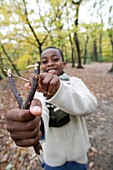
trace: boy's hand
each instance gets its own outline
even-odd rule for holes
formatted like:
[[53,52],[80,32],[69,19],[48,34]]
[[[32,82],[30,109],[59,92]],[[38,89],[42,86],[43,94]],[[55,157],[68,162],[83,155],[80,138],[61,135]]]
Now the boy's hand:
[[[42,106],[40,101],[36,99],[34,99],[31,104],[30,109],[30,110],[15,109],[10,110],[6,115],[7,125],[7,130],[9,131],[12,138],[15,141],[16,145],[24,147],[32,146],[36,145],[39,141],[41,137],[41,133],[40,128],[41,123],[40,119]],[[33,116],[37,114],[39,116]]]
[[46,73],[41,73],[40,75],[39,84],[38,91],[42,92],[47,98],[48,99],[54,96],[54,95],[57,91],[60,85],[60,80],[58,76],[54,75],[49,73],[50,74]]
[[[47,99],[48,99],[54,96],[54,95],[57,91],[60,85],[60,80],[58,76],[56,75],[55,75],[48,73],[40,73],[39,84],[38,82],[38,87],[37,91],[42,92],[45,97],[46,95]],[[25,84],[25,88],[29,90],[31,85],[32,79],[32,78],[31,76],[29,83],[27,83]]]

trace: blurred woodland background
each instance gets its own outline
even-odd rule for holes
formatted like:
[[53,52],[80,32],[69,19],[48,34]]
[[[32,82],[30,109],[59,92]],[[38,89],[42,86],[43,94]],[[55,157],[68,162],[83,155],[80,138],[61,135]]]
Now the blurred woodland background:
[[[72,63],[72,67],[82,68],[86,63],[97,62],[113,62],[113,5],[112,0],[62,0],[31,0],[33,1],[25,0],[0,0],[0,78],[6,76],[6,72],[4,72],[4,69],[11,68],[19,75],[21,70],[25,70],[27,65],[32,63],[40,59],[40,55],[43,49],[48,46],[54,46],[58,47],[63,51],[66,61]],[[111,70],[113,69],[113,65],[111,65]]]
[[[65,60],[67,64],[66,72],[70,75],[76,76],[82,79],[98,100],[98,107],[95,113],[86,118],[89,135],[92,146],[88,154],[89,160],[88,164],[89,166],[89,170],[113,170],[113,73],[113,0],[0,0],[0,170],[41,170],[37,155],[34,152],[33,148],[20,148],[15,145],[6,129],[6,123],[5,114],[8,110],[18,106],[16,101],[11,91],[7,77],[7,73],[3,70],[11,68],[15,74],[24,77],[28,79],[32,70],[26,71],[26,66],[40,60],[40,55],[43,49],[49,46],[55,46],[59,48],[63,51]],[[15,77],[17,87],[23,98],[27,97],[24,87],[25,82]]]

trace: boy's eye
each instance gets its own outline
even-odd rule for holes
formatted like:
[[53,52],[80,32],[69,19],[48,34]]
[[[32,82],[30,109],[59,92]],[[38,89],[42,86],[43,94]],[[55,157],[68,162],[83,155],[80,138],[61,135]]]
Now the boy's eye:
[[42,62],[41,60],[42,64],[46,64],[48,61],[47,60],[43,60]]
[[59,58],[54,58],[53,61],[59,61]]

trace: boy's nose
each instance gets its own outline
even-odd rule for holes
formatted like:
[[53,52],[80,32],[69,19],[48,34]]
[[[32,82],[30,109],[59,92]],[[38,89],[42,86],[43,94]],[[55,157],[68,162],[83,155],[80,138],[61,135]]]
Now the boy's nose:
[[55,64],[51,61],[49,62],[48,63],[48,67],[50,67],[54,65]]

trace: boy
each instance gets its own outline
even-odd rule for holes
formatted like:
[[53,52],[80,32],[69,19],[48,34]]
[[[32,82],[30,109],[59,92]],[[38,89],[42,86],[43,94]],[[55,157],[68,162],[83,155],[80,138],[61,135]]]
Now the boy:
[[[87,170],[87,152],[90,147],[90,143],[86,126],[84,116],[88,115],[93,112],[94,112],[97,106],[97,99],[91,94],[89,90],[85,85],[79,78],[75,77],[70,77],[64,73],[63,69],[65,65],[64,62],[64,58],[62,52],[57,48],[53,47],[49,47],[42,51],[41,57],[41,61],[43,73],[40,74],[39,86],[35,95],[34,99],[31,104],[30,110],[14,109],[9,111],[6,116],[7,120],[7,128],[10,133],[12,138],[18,146],[32,146],[37,144],[40,138],[41,143],[42,143],[44,164],[43,165],[45,170]],[[30,113],[35,113],[36,111],[40,116],[34,116]],[[41,129],[43,125],[43,132]]]

